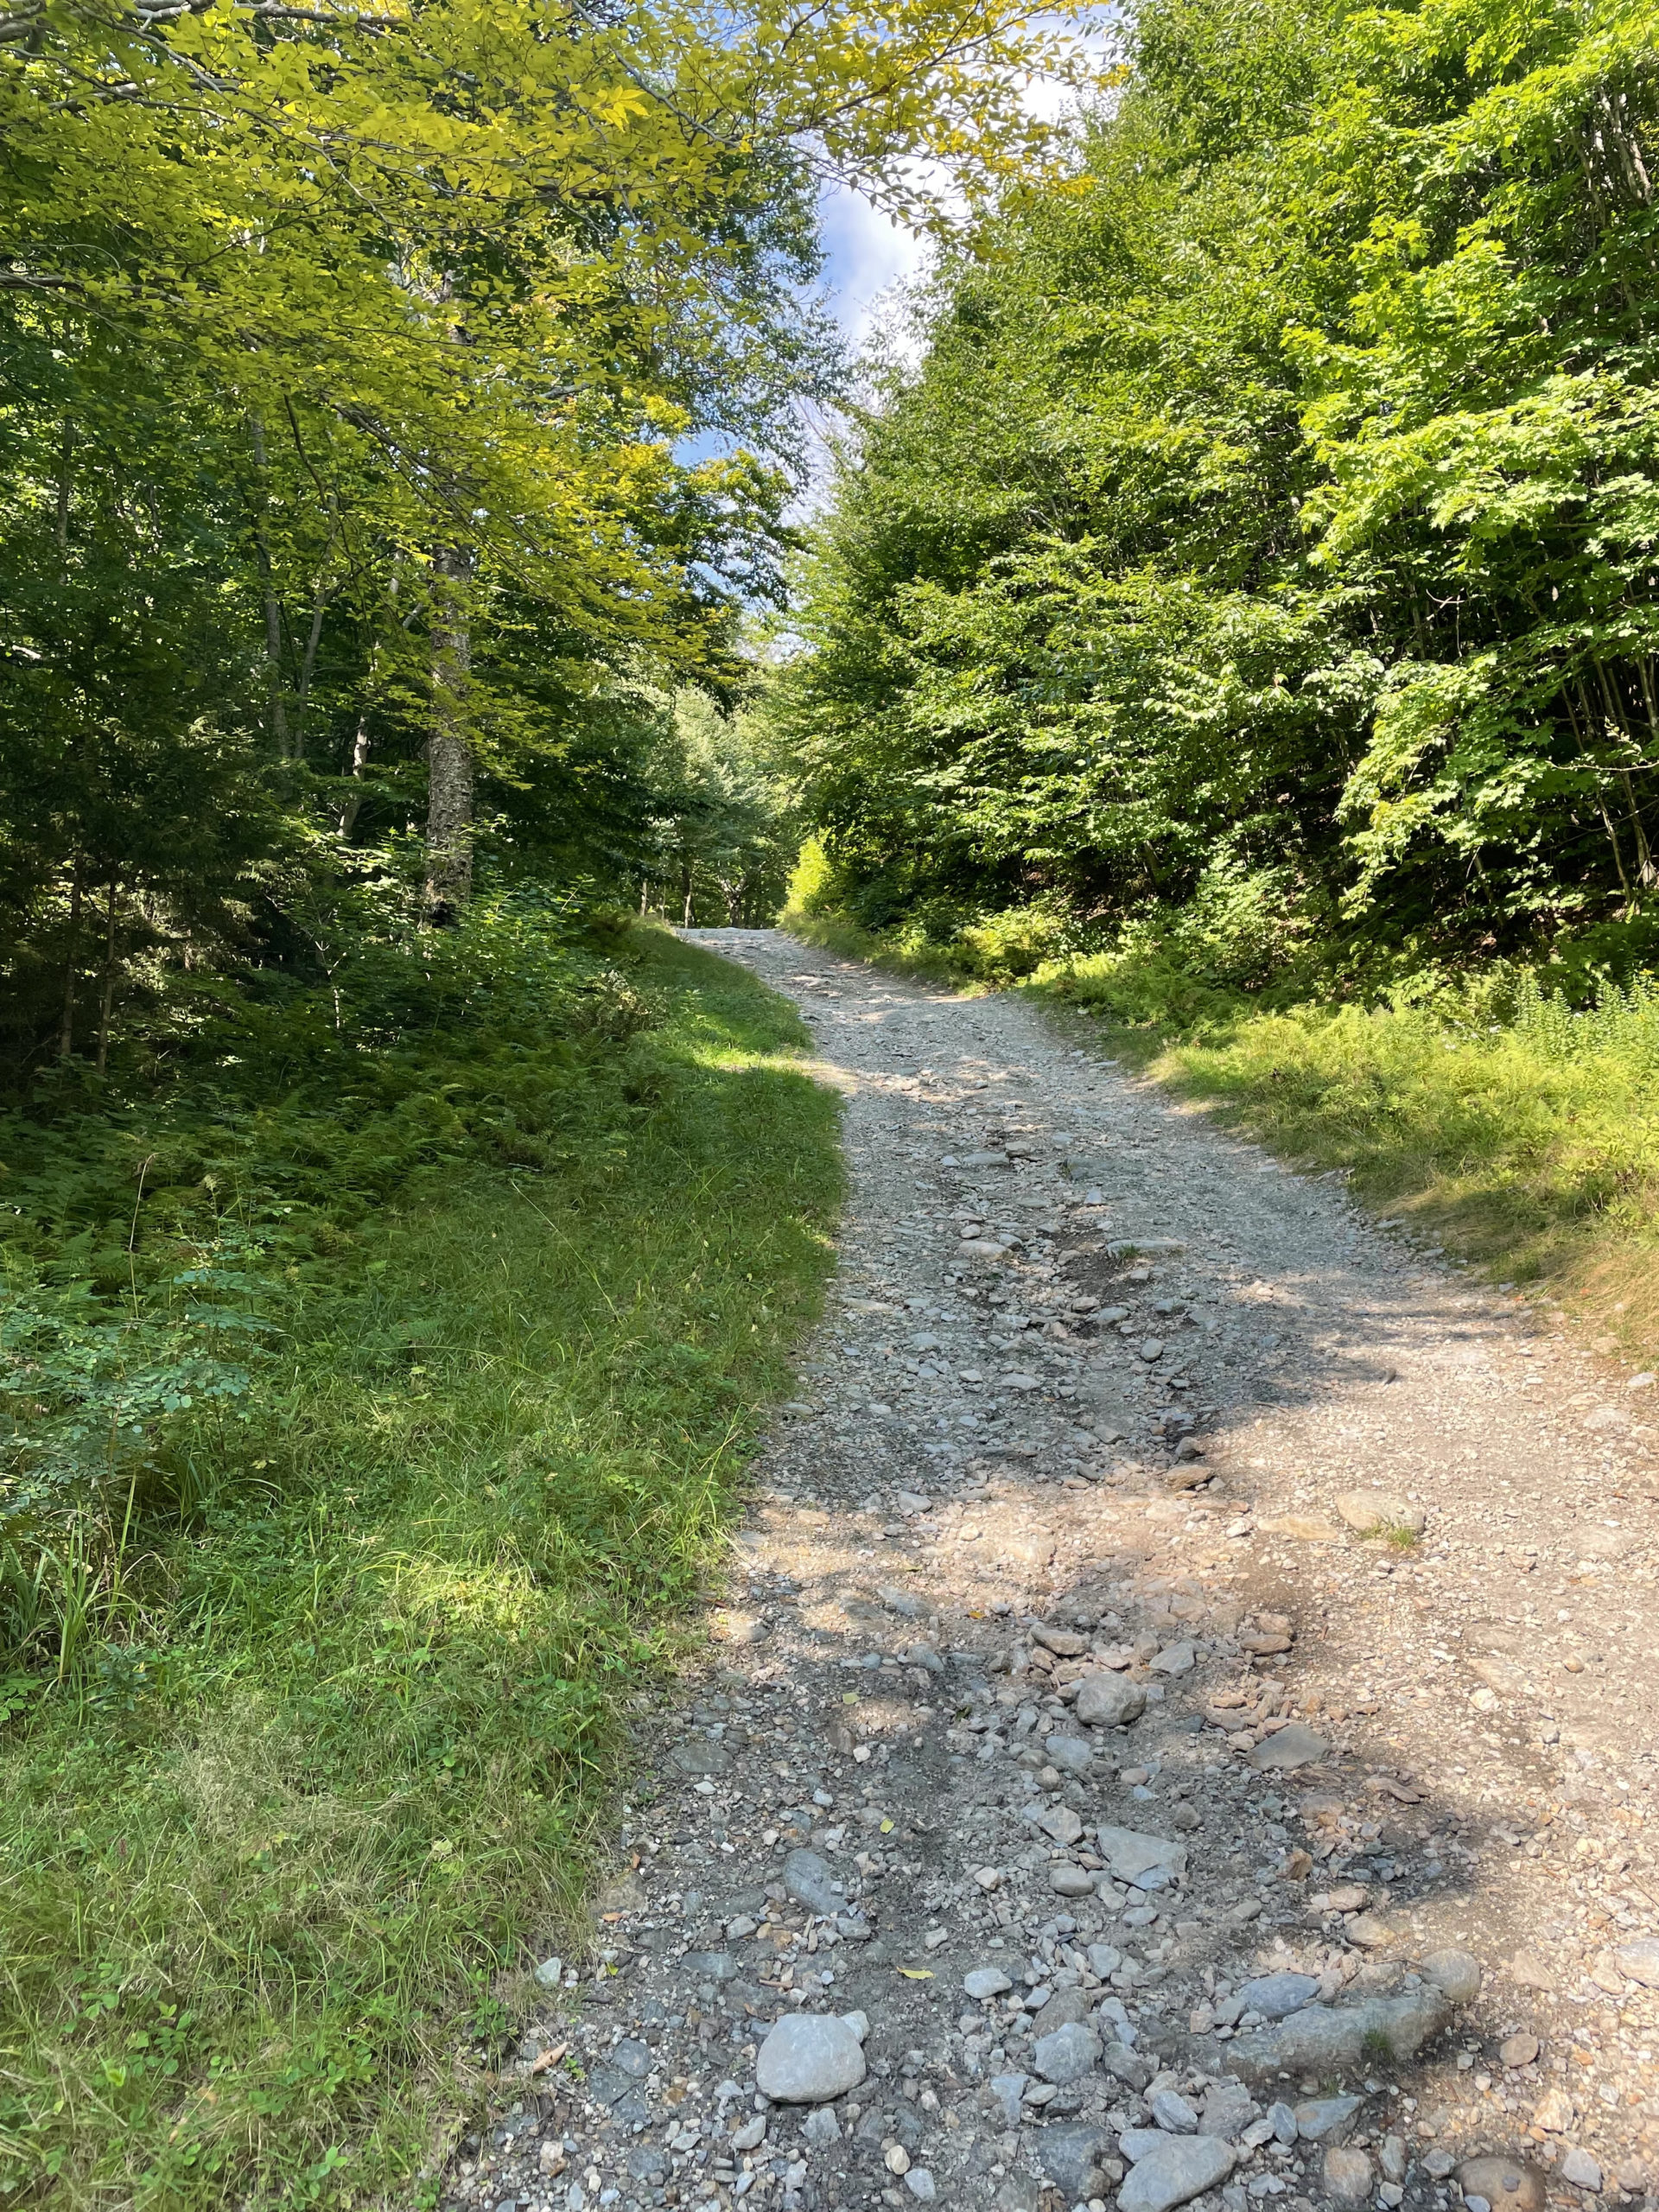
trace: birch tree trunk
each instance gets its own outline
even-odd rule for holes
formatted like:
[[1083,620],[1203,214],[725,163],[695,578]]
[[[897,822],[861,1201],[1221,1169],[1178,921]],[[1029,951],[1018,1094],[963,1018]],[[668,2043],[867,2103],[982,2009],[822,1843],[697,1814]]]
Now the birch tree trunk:
[[474,569],[473,555],[467,549],[451,547],[442,550],[435,559],[435,591],[432,636],[432,713],[428,744],[429,791],[426,830],[425,917],[429,926],[446,927],[457,925],[471,893],[474,830],[474,769],[469,723],[470,634],[466,599]]

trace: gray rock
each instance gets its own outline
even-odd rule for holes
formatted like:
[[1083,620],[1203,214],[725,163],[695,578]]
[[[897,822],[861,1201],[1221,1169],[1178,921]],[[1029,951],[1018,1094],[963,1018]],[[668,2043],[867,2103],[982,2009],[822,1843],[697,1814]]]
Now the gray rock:
[[1143,2091],[1155,2075],[1152,2062],[1120,2043],[1108,2043],[1103,2051],[1102,2064],[1105,2071],[1136,2092]]
[[1397,1530],[1421,1535],[1426,1525],[1426,1515],[1421,1508],[1397,1494],[1374,1489],[1361,1489],[1344,1493],[1334,1501],[1337,1513],[1349,1526],[1363,1535],[1379,1534]]
[[1322,2167],[1323,2179],[1326,2192],[1336,2202],[1352,2205],[1363,2204],[1370,2196],[1373,2181],[1373,2171],[1370,2159],[1364,2152],[1353,2147],[1334,2146],[1325,2151]]
[[1094,2010],[1094,2002],[1090,1993],[1080,1989],[1058,1991],[1041,2009],[1040,2020],[1046,2034],[1071,2023],[1087,2024]]
[[1450,1948],[1434,1951],[1420,1961],[1420,1971],[1440,1989],[1452,2004],[1461,2006],[1472,2002],[1479,1995],[1484,1977],[1478,1961],[1468,1951]]
[[1127,2163],[1134,2164],[1144,2158],[1165,2139],[1165,2132],[1154,2127],[1132,2127],[1123,2131],[1118,2144],[1120,2155]]
[[1112,2155],[1115,2137],[1109,2129],[1087,2122],[1046,2126],[1035,2134],[1033,2145],[1037,2160],[1051,2181],[1059,2189],[1069,2204],[1092,2193],[1096,2169],[1103,2159]]
[[842,2136],[840,2125],[832,2106],[826,2104],[817,2107],[810,2112],[803,2125],[802,2133],[804,2139],[818,2147],[823,2147],[839,2141]]
[[1290,1971],[1281,1971],[1246,1982],[1238,1993],[1244,2010],[1254,2010],[1268,2020],[1279,2020],[1307,2005],[1318,1993],[1319,1985],[1318,1978]]
[[1150,2109],[1159,2128],[1175,2134],[1193,2134],[1198,2132],[1198,2115],[1191,2105],[1175,2091],[1166,2089],[1155,2093],[1149,2101]]
[[1296,2134],[1305,2141],[1325,2141],[1346,2126],[1361,2108],[1363,2099],[1355,2095],[1336,2095],[1304,2101],[1295,2106],[1294,2115]]
[[1659,1988],[1659,1938],[1650,1936],[1637,1939],[1616,1948],[1611,1955],[1620,1972],[1644,1987]]
[[683,1774],[696,1777],[722,1775],[730,1770],[733,1764],[732,1754],[723,1745],[700,1736],[690,1738],[674,1748],[670,1754],[671,1762]]
[[1073,2021],[1039,2038],[1033,2050],[1033,2063],[1042,2078],[1061,2088],[1081,2080],[1093,2071],[1102,2055],[1102,2042],[1089,2028]]
[[1228,2076],[1211,2082],[1203,2098],[1199,2120],[1199,2133],[1234,2141],[1243,2128],[1255,2117],[1258,2107],[1243,2084]]
[[1017,2126],[1020,2117],[1023,2096],[1029,2077],[1022,2073],[1007,2073],[992,2076],[988,2086],[1006,2124],[1010,2126]]
[[912,2195],[921,2202],[933,2202],[937,2193],[933,2175],[928,2168],[913,2166],[904,2174],[904,2184]]
[[556,1990],[562,1986],[564,1962],[557,1957],[550,1957],[540,1961],[534,1970],[534,1980],[543,1989]]
[[1010,1977],[1001,1967],[987,1967],[973,1970],[964,1976],[963,1986],[967,1994],[977,2000],[984,2000],[1007,1993],[1013,1986]]
[[1429,1983],[1395,1998],[1376,1997],[1338,2008],[1312,2004],[1271,2027],[1238,2037],[1229,2047],[1229,2062],[1247,2079],[1268,2079],[1281,2071],[1321,2075],[1357,2067],[1371,2055],[1367,2046],[1380,2037],[1395,2059],[1408,2059],[1450,2018],[1454,2008],[1444,1992]]
[[1077,1812],[1070,1806],[1058,1805],[1044,1812],[1035,1824],[1063,1847],[1068,1847],[1076,1843],[1083,1835],[1084,1823]]
[[1218,2138],[1202,2136],[1160,2136],[1159,2142],[1135,2164],[1116,2196],[1120,2212],[1168,2212],[1226,2179],[1235,2165],[1236,2157],[1231,2146]]
[[731,2139],[732,2148],[740,2152],[752,2151],[758,2147],[765,2139],[766,2129],[766,2116],[763,2113],[753,2117],[734,2131]]
[[861,2038],[849,2022],[835,2016],[799,2013],[785,2016],[772,2028],[760,2049],[755,2076],[760,2092],[773,2102],[818,2104],[844,2094],[864,2080],[867,2069]]
[[1192,1672],[1197,1662],[1196,1648],[1191,1641],[1184,1640],[1164,1648],[1147,1662],[1149,1670],[1170,1677],[1179,1677]]
[[844,1912],[848,1906],[844,1891],[825,1859],[810,1849],[795,1848],[786,1855],[783,1872],[784,1885],[788,1894],[817,1915],[830,1916]]
[[1068,1630],[1039,1622],[1031,1631],[1033,1641],[1060,1657],[1078,1657],[1088,1649],[1088,1638],[1079,1631]]
[[1290,1770],[1320,1761],[1328,1754],[1329,1744],[1305,1724],[1294,1721],[1256,1745],[1249,1756],[1251,1766],[1260,1770]]
[[1039,2212],[1042,2193],[1041,2185],[1033,2175],[1016,2173],[1007,2177],[1001,2183],[995,2200],[995,2212]]
[[1185,1870],[1186,1853],[1185,1844],[1113,1826],[1103,1826],[1097,1830],[1096,1847],[1112,1874],[1119,1880],[1147,1889],[1162,1888]]
[[1145,1687],[1109,1670],[1097,1670],[1082,1677],[1074,1708],[1077,1718],[1086,1725],[1096,1726],[1128,1726],[1145,1713],[1147,1700]]
[[1465,2198],[1478,2197],[1503,2212],[1545,2212],[1548,2191],[1548,2178],[1543,2170],[1529,2161],[1521,2161],[1501,2156],[1478,2156],[1465,2160],[1457,2167],[1457,2177]]
[[1108,1981],[1122,1964],[1122,1953],[1116,1947],[1101,1943],[1092,1943],[1088,1946],[1086,1953],[1090,1970],[1101,1981]]
[[1592,2192],[1599,2192],[1603,2184],[1602,2169],[1595,2158],[1581,2148],[1576,2146],[1566,2151],[1559,2169],[1562,2179],[1575,2187]]
[[740,1970],[738,1961],[728,1952],[688,1952],[680,1963],[686,1973],[697,1980],[726,1982],[737,1979]]
[[1097,1887],[1097,1877],[1082,1867],[1067,1864],[1050,1866],[1048,1872],[1049,1886],[1055,1894],[1068,1898],[1077,1898],[1094,1893]]
[[1090,1745],[1084,1738],[1067,1735],[1054,1735],[1046,1739],[1045,1749],[1052,1764],[1063,1773],[1083,1775],[1090,1771],[1093,1764],[1093,1753]]
[[651,2072],[653,2063],[653,2055],[649,2045],[637,2039],[627,2038],[616,2044],[609,2054],[613,2063],[631,2077],[636,2080],[643,2079]]
[[1299,2126],[1294,2110],[1281,2100],[1270,2105],[1265,2116],[1274,2140],[1287,2145],[1298,2140]]

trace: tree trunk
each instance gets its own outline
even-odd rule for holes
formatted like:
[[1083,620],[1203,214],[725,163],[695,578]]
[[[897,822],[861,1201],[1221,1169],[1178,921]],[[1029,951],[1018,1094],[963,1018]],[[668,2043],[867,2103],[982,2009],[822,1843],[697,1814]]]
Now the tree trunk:
[[59,1060],[67,1060],[73,1052],[76,975],[82,889],[82,869],[79,855],[73,863],[70,897],[67,950],[66,953],[64,989],[58,1044]]
[[[350,770],[351,776],[359,785],[363,780],[371,747],[367,714],[365,709],[359,715],[356,728]],[[342,805],[339,820],[339,835],[348,839],[352,836],[362,802],[361,790],[348,794]]]
[[683,896],[683,927],[691,927],[693,920],[693,867],[689,858],[683,861],[681,873],[681,887]]
[[455,926],[469,899],[472,887],[474,822],[474,772],[469,726],[470,632],[467,620],[466,588],[473,575],[473,555],[465,548],[444,548],[435,559],[435,575],[439,581],[434,605],[431,723],[428,743],[429,789],[426,838],[425,916],[429,926]]
[[73,420],[66,414],[63,423],[60,461],[56,486],[55,515],[55,541],[60,560],[67,555],[71,505],[71,471],[74,436]]
[[103,1074],[106,1066],[115,975],[115,953],[118,872],[112,869],[109,877],[106,911],[105,943],[101,982],[100,1011],[95,1062],[97,1071]]
[[290,756],[282,668],[282,621],[274,571],[264,518],[267,493],[268,457],[263,424],[256,415],[250,418],[251,436],[261,480],[256,498],[254,537],[260,568],[265,633],[268,705],[271,738],[277,760],[286,764]]

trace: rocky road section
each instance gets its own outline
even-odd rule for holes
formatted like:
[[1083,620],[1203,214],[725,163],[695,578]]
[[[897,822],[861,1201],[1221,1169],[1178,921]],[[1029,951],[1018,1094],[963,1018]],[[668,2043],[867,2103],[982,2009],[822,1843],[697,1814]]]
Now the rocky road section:
[[1623,1375],[1524,1301],[1474,1288],[1351,1208],[1339,1180],[1304,1181],[1003,998],[965,999],[887,978],[766,931],[695,932],[801,1003],[847,1104],[853,1188],[833,1300],[765,1453],[707,1669],[672,1713],[639,1701],[640,1765],[588,1948],[501,1991],[524,2031],[499,2061],[493,2114],[437,2181],[453,2212],[748,2205],[776,2212],[934,2203],[1019,2212],[1243,2212],[1369,2204],[1441,2212],[1630,2203],[1659,2188],[1659,1889],[1654,1853],[1659,1692],[1659,1513],[1650,1376]]

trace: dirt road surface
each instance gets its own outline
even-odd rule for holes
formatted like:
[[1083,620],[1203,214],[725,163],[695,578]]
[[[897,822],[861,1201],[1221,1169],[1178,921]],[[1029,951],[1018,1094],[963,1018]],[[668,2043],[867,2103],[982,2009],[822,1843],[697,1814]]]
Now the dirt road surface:
[[1005,996],[970,1000],[889,978],[763,931],[693,932],[797,1001],[846,1100],[852,1189],[830,1305],[765,1451],[707,1667],[677,1711],[640,1711],[641,1761],[589,1951],[541,1967],[522,2042],[504,2059],[495,2116],[441,2177],[445,2204],[562,2212],[739,2202],[780,2212],[934,2203],[1016,2212],[1407,2207],[1631,2204],[1659,2189],[1659,1633],[1653,1382],[1573,1344],[1547,1312],[1457,1278],[1352,1209],[1338,1180],[1302,1180]]

